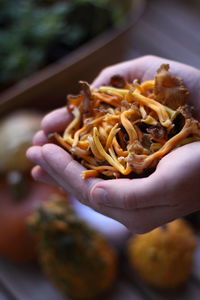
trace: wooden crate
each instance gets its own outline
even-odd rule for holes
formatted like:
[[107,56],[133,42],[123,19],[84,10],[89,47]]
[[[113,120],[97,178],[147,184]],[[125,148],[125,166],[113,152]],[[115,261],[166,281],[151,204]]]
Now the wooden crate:
[[127,46],[129,31],[137,21],[138,21],[144,10],[145,4],[145,0],[128,0],[124,2],[127,7],[128,12],[123,21],[116,29],[109,30],[71,53],[66,57],[25,79],[21,81],[17,84],[4,92],[0,94],[0,115],[12,110],[23,107],[36,107],[45,110],[64,105],[65,99],[67,93],[76,92],[78,89],[78,80],[86,80],[91,82],[101,69],[108,65],[118,62],[122,58]]

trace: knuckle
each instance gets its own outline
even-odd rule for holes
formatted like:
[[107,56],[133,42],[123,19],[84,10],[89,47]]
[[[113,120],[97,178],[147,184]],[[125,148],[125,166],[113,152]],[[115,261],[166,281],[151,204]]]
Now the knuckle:
[[64,174],[69,175],[70,171],[70,169],[73,169],[74,161],[72,158],[69,162],[68,161],[64,167]]
[[127,192],[123,192],[122,197],[122,202],[124,209],[129,210],[133,208],[133,202],[134,196],[131,192],[131,195],[126,193]]
[[125,190],[125,192],[123,192],[122,197],[122,201],[124,209],[128,210],[137,209],[139,206],[139,202],[138,195],[133,191],[135,190],[131,190],[128,194]]

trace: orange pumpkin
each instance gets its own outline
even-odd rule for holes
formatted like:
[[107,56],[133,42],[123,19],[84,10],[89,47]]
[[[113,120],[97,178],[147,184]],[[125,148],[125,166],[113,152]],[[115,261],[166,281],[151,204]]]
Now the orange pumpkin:
[[[6,257],[15,261],[19,261],[24,262],[35,260],[37,256],[36,249],[36,240],[33,236],[29,231],[26,224],[27,218],[30,215],[34,208],[36,206],[42,201],[48,200],[51,195],[56,193],[60,193],[59,190],[52,186],[43,183],[35,182],[29,178],[24,181],[16,180],[15,183],[8,183],[8,181],[4,180],[0,182],[0,254]],[[19,176],[15,174],[14,177]]]

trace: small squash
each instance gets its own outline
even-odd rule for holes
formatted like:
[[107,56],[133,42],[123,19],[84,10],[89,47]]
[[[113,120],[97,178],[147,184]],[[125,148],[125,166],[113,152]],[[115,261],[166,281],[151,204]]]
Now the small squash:
[[26,151],[32,144],[32,139],[36,131],[39,130],[42,116],[38,113],[30,111],[18,111],[9,115],[0,122],[0,173],[4,174],[5,173],[12,171],[29,172],[32,164],[26,157]]
[[144,281],[153,286],[161,288],[174,288],[184,283],[187,279],[191,272],[193,259],[193,256],[197,241],[192,229],[187,222],[181,219],[178,219],[174,221],[145,234],[133,236],[129,241],[128,246],[128,254],[130,263]]
[[42,203],[39,208],[29,219],[29,225],[34,230],[38,237],[39,241],[39,251],[41,264],[44,271],[56,286],[67,295],[76,299],[91,299],[106,291],[112,284],[116,275],[116,254],[104,237],[91,228],[83,221],[77,217],[70,206],[60,197],[54,197],[50,200]]

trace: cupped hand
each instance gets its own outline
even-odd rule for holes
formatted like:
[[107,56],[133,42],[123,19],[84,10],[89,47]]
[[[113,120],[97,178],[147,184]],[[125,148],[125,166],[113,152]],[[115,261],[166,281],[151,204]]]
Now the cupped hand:
[[[200,142],[197,142],[183,146],[173,151],[161,159],[154,173],[145,178],[135,179],[124,179],[104,180],[96,178],[82,179],[80,174],[85,168],[77,162],[65,151],[56,145],[48,143],[47,134],[54,132],[63,131],[73,117],[63,108],[54,111],[46,116],[42,122],[42,130],[36,134],[33,141],[34,146],[29,149],[27,153],[28,158],[36,164],[32,171],[32,176],[37,180],[43,181],[60,186],[76,196],[81,202],[106,215],[122,223],[132,231],[138,233],[143,233],[174,219],[183,216],[200,209],[199,197],[200,193],[200,186],[199,182],[200,174]],[[195,108],[196,112],[196,116],[200,121],[200,71],[192,67],[176,62],[165,59],[152,56],[146,56],[141,58],[126,62],[106,68],[101,73],[93,83],[93,87],[97,87],[101,85],[108,84],[111,76],[117,74],[124,76],[126,79],[131,81],[136,78],[142,81],[152,79],[159,66],[163,63],[170,63],[170,69],[174,74],[183,78],[185,84],[190,91],[189,101]]]

